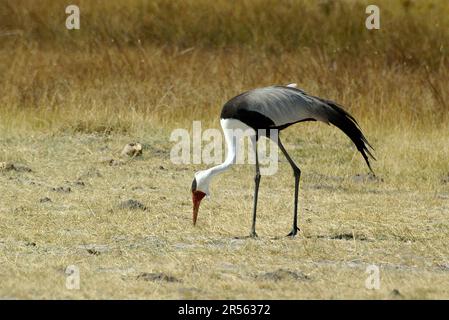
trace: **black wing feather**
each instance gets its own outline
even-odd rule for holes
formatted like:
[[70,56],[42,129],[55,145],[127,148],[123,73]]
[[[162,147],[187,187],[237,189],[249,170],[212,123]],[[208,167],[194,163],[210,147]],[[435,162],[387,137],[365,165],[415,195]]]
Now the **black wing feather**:
[[357,148],[362,155],[367,165],[372,173],[374,174],[369,161],[369,157],[375,160],[377,159],[373,155],[368,148],[369,147],[374,150],[367,140],[354,117],[334,102],[332,101],[319,98],[315,97],[332,108],[335,112],[329,113],[329,122],[337,127],[341,130],[350,138]]

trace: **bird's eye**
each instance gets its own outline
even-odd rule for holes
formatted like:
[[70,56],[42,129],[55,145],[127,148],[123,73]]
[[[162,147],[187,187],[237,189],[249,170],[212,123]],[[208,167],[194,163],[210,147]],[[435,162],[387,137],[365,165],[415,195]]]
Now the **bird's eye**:
[[196,178],[194,178],[192,184],[191,190],[192,192],[196,191],[197,187],[197,183]]

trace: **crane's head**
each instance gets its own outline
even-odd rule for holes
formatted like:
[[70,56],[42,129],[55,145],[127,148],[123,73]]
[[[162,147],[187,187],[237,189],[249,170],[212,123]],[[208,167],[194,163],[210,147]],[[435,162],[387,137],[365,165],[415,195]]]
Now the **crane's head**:
[[193,223],[195,226],[197,218],[200,204],[203,198],[207,195],[209,195],[209,190],[210,174],[206,171],[200,171],[195,174],[193,181],[191,189],[192,193],[193,211]]

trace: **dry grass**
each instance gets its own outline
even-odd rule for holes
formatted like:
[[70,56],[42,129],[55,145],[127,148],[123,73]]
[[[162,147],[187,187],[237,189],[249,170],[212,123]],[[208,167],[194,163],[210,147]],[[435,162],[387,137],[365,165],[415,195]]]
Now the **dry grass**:
[[380,123],[408,128],[420,124],[435,126],[447,122],[448,78],[449,8],[444,1],[380,1],[382,30],[369,32],[364,26],[365,6],[364,1],[323,1],[319,3],[304,1],[288,1],[281,5],[273,0],[242,1],[238,6],[225,1],[195,1],[108,1],[103,3],[80,1],[82,25],[80,30],[70,31],[65,28],[64,1],[6,1],[1,10],[0,62],[0,108],[4,121],[15,127],[29,126],[42,129],[72,129],[87,132],[129,128],[141,120],[153,119],[166,126],[188,125],[193,118],[209,121],[215,118],[222,104],[228,99],[246,89],[276,83],[296,82],[307,91],[338,100],[364,122]]
[[[6,1],[0,8],[0,160],[29,165],[33,172],[0,171],[0,297],[41,298],[449,298],[448,226],[449,198],[448,73],[449,9],[445,1],[378,1],[381,11],[381,31],[364,30],[364,1],[297,1],[249,0],[233,6],[227,1],[157,1],[78,1],[82,11],[81,31],[66,31],[63,1]],[[203,205],[197,229],[191,226],[190,182],[194,171],[205,166],[173,165],[169,158],[171,128],[190,127],[193,120],[203,120],[203,127],[218,127],[218,115],[223,102],[240,92],[253,87],[294,82],[311,93],[339,101],[359,120],[379,159],[373,166],[382,181],[358,181],[354,176],[368,171],[348,140],[337,129],[315,123],[298,125],[285,131],[286,144],[303,171],[300,199],[300,236],[295,240],[271,238],[289,232],[291,222],[293,179],[285,161],[276,176],[262,178],[258,240],[236,240],[232,237],[248,234],[252,201],[252,166],[238,166],[212,183],[212,199]],[[123,144],[139,140],[144,146],[144,157],[113,167],[99,161],[103,157],[117,157]],[[371,263],[381,267],[381,290],[365,290],[365,267]],[[65,268],[73,263],[81,269],[81,289],[73,291],[65,289]],[[146,280],[138,275],[145,272],[161,272],[180,280],[176,282]],[[119,209],[121,200],[137,199],[148,207],[148,211]],[[282,279],[275,282],[268,273],[283,269],[296,272],[300,279],[289,278],[287,273],[277,273]],[[58,192],[58,187],[71,188],[71,192]],[[39,202],[47,196],[52,202]]]
[[[145,131],[141,136],[68,134],[13,138],[0,144],[5,159],[26,163],[34,172],[0,172],[2,203],[0,210],[2,282],[0,296],[11,298],[345,298],[448,298],[448,236],[449,184],[442,182],[449,154],[446,148],[437,152],[426,141],[432,140],[436,146],[448,145],[448,137],[411,133],[406,137],[417,141],[414,148],[396,141],[397,133],[377,140],[379,160],[375,165],[383,182],[361,182],[354,178],[355,173],[366,173],[363,164],[343,135],[337,134],[335,144],[326,138],[335,129],[323,127],[320,133],[311,126],[299,130],[301,139],[288,139],[287,147],[302,166],[303,174],[300,197],[300,235],[296,240],[272,238],[287,233],[291,228],[293,181],[289,166],[283,161],[276,176],[262,178],[258,225],[259,240],[234,240],[235,236],[248,235],[250,225],[253,167],[237,166],[212,184],[212,199],[204,202],[197,227],[192,227],[189,187],[194,167],[172,165],[168,157],[170,146],[166,132]],[[104,156],[117,156],[123,144],[138,138],[145,147],[143,157],[117,167],[98,162]],[[381,272],[381,290],[365,290],[365,268],[371,264],[379,265]],[[81,290],[66,290],[64,269],[69,265],[79,266],[81,274]],[[148,281],[137,277],[144,272],[159,272],[176,278],[180,282]],[[296,280],[286,277],[276,281],[266,274],[281,269],[288,270],[309,278]],[[147,211],[119,208],[120,201],[136,199],[148,207]],[[71,187],[70,193],[53,191],[59,187]],[[52,202],[40,203],[47,196]],[[392,294],[393,289],[399,290],[400,296]],[[317,133],[313,139],[307,132]]]

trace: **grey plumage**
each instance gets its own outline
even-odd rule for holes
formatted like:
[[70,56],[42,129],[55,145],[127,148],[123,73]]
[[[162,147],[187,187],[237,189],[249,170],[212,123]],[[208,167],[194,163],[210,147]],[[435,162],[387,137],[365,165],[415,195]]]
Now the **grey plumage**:
[[370,170],[372,171],[369,161],[369,157],[375,159],[368,148],[372,148],[361,131],[359,126],[355,119],[339,105],[335,102],[310,95],[302,90],[293,87],[281,86],[269,86],[271,87],[260,88],[248,91],[228,101],[223,108],[221,118],[236,118],[256,129],[265,128],[263,129],[276,128],[282,129],[294,123],[302,121],[315,120],[333,124],[343,131],[353,142],[364,158]]
[[316,99],[305,94],[305,92],[294,88],[277,86],[255,89],[247,92],[246,98],[248,102],[248,110],[256,111],[271,119],[276,126],[280,126],[308,119],[312,119],[327,122],[326,112],[328,108]]

